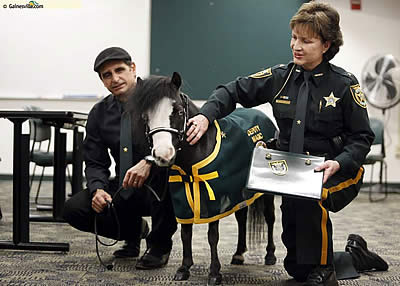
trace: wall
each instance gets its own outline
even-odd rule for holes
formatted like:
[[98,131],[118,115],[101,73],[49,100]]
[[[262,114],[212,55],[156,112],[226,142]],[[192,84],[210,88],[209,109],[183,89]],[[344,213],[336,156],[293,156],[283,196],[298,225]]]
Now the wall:
[[[76,8],[54,8],[32,9],[17,9],[3,8],[4,3],[21,3],[25,4],[29,2],[25,0],[0,0],[0,37],[1,41],[0,50],[0,62],[2,66],[0,81],[0,97],[23,98],[61,98],[65,95],[70,96],[101,96],[106,94],[106,90],[99,83],[97,74],[93,72],[94,59],[100,51],[107,47],[114,46],[124,47],[133,57],[140,75],[148,75],[149,71],[150,37],[150,0],[125,0],[116,2],[104,0],[51,0],[46,2],[77,2]],[[40,3],[45,1],[35,1]]]

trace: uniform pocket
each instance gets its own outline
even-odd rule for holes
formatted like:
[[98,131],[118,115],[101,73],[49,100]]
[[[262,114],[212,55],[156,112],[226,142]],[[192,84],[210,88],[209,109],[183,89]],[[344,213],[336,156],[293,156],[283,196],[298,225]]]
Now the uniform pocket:
[[274,116],[278,119],[294,119],[295,117],[296,107],[293,101],[284,100],[276,99],[273,104],[273,112]]
[[340,107],[336,107],[334,108],[330,106],[328,107],[322,108],[320,112],[317,113],[317,119],[324,122],[337,122],[342,120],[342,113]]

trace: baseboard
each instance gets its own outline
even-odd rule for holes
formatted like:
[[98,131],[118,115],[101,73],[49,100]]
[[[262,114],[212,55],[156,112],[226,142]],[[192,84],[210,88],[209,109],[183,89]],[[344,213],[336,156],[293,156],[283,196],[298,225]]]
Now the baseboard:
[[[392,188],[396,188],[400,189],[400,183],[398,182],[393,182],[391,183],[389,182],[387,183],[388,187]],[[380,184],[377,182],[363,182],[362,188],[371,186]]]
[[[13,179],[13,175],[11,174],[0,174],[0,181],[12,181]],[[42,181],[53,181],[53,176],[51,175],[44,175]],[[39,181],[40,176],[35,176],[34,181]],[[83,182],[86,182],[86,180],[84,176],[83,178]]]
[[[0,180],[13,180],[13,175],[11,174],[0,174]],[[49,175],[44,175],[43,177],[43,181],[51,181],[53,180],[53,176]],[[35,178],[34,177],[34,181],[38,181],[39,179],[39,177]]]

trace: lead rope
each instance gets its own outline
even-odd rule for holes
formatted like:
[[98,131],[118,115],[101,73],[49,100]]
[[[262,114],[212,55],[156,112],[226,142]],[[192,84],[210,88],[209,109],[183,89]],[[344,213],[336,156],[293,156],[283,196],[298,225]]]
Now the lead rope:
[[114,246],[120,239],[120,224],[119,220],[113,201],[116,196],[123,188],[121,186],[114,195],[111,202],[107,201],[107,212],[111,211],[112,215],[114,215],[117,225],[117,239],[113,242],[109,244],[102,242],[99,237],[97,231],[97,216],[100,215],[96,213],[94,220],[95,243],[96,249],[96,254],[101,265],[105,267],[108,270],[112,270],[114,265],[110,264],[105,264],[101,258],[99,253],[99,249],[98,244],[100,243],[101,245],[109,247],[110,246]]
[[[97,218],[98,214],[96,213],[94,220],[94,226],[95,238],[96,254],[101,265],[105,267],[108,270],[113,270],[113,264],[105,264],[103,260],[101,259],[99,251],[99,243],[104,246],[108,247],[113,246],[120,240],[120,223],[113,201],[116,196],[124,187],[120,187],[114,195],[111,202],[107,201],[107,211],[111,211],[115,219],[117,226],[117,238],[112,243],[108,244],[100,240],[99,236],[97,232]],[[164,184],[164,189],[162,193],[160,198],[154,189],[150,185],[146,184],[142,185],[154,195],[158,202],[162,202],[165,198],[168,190],[169,168],[167,171],[166,180]]]

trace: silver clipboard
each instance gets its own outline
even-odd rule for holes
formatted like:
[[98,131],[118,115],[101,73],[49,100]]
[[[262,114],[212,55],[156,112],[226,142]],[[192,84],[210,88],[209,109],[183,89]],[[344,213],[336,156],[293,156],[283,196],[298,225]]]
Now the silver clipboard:
[[274,150],[264,148],[260,146],[254,148],[246,186],[248,190],[260,192],[270,193],[301,198],[320,200],[322,193],[322,188],[323,172],[315,172],[314,168],[320,165],[325,161],[325,157],[320,157]]

